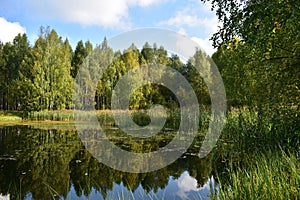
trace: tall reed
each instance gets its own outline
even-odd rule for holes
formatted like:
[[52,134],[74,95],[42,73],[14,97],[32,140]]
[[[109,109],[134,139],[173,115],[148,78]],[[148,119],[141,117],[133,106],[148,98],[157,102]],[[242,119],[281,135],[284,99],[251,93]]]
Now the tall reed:
[[299,188],[300,184],[300,169],[299,154],[287,154],[283,151],[274,153],[271,151],[265,154],[260,154],[256,156],[254,162],[252,159],[248,161],[248,167],[235,167],[231,164],[227,172],[229,179],[225,179],[219,176],[219,184],[220,190],[219,195],[220,199],[247,199],[251,200],[264,199],[276,199],[281,200],[292,199],[290,200],[300,199],[300,192]]

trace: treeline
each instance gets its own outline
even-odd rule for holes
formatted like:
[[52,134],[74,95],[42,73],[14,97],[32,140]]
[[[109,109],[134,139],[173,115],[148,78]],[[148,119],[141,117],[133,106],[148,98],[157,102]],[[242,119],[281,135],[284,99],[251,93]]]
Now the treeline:
[[[136,67],[151,63],[165,65],[177,70],[187,79],[193,88],[198,98],[199,104],[210,104],[209,92],[202,78],[204,74],[200,75],[194,67],[195,63],[206,59],[212,62],[202,51],[196,50],[194,56],[184,64],[177,55],[169,55],[163,47],[146,43],[142,49],[138,49],[132,44],[127,50],[114,52],[108,45],[105,38],[101,44],[93,46],[90,42],[79,41],[74,51],[72,49],[67,39],[63,40],[55,31],[48,28],[41,28],[39,37],[33,46],[29,44],[26,35],[18,35],[12,43],[0,44],[0,110],[21,110],[25,112],[44,110],[56,110],[77,108],[82,109],[86,101],[92,98],[95,109],[110,109],[111,97],[114,86],[126,72]],[[300,70],[300,44],[299,13],[300,7],[298,2],[283,3],[279,1],[270,2],[253,2],[244,8],[233,4],[228,5],[221,1],[215,1],[215,9],[220,20],[224,25],[220,32],[216,33],[212,39],[218,49],[212,57],[220,72],[224,82],[229,107],[246,107],[257,113],[263,118],[271,118],[276,122],[284,122],[289,121],[293,123],[299,118],[300,86],[299,78]],[[153,84],[149,84],[136,90],[130,100],[130,109],[147,108],[154,104],[161,104],[167,107],[178,107],[178,102],[174,94],[164,86]],[[82,99],[72,99],[73,90],[77,88],[76,83],[85,88],[80,95]],[[227,16],[222,14],[227,7],[231,10],[238,10],[239,14],[234,12]],[[85,83],[80,83],[75,81],[80,69],[79,78]],[[92,92],[91,88],[96,84],[96,90]],[[104,72],[102,69],[109,64]],[[103,75],[99,81],[99,74]],[[225,17],[231,17],[230,21]]]
[[[84,99],[72,100],[72,93],[77,84],[83,84],[74,81],[80,69],[80,81],[84,81],[85,91],[82,91],[82,98],[94,98],[94,106],[98,109],[109,109],[111,105],[111,97],[112,91],[117,82],[125,73],[134,68],[146,64],[160,64],[171,67],[183,74],[196,91],[200,103],[209,104],[210,100],[207,88],[198,72],[193,67],[193,63],[196,58],[202,59],[207,56],[198,49],[193,57],[185,65],[177,55],[168,55],[167,51],[161,46],[159,47],[155,44],[146,43],[141,50],[137,49],[133,43],[127,50],[115,52],[108,45],[106,39],[99,45],[94,46],[88,41],[86,42],[78,41],[75,51],[73,51],[67,39],[63,40],[55,31],[42,27],[40,30],[40,36],[32,47],[29,43],[26,34],[16,36],[12,43],[0,44],[0,110],[20,110],[26,112],[45,110],[52,110],[71,109],[75,107],[74,102],[78,103],[77,108],[82,108],[81,104],[85,104]],[[152,84],[148,84],[138,89],[132,96],[130,100],[130,107],[133,109],[146,108],[154,104],[161,104],[169,107],[178,105],[176,97],[169,89],[160,85]],[[98,85],[94,94],[90,94],[90,89],[94,83]],[[108,68],[104,71],[102,71],[104,67]],[[100,74],[102,74],[102,78],[99,80]]]

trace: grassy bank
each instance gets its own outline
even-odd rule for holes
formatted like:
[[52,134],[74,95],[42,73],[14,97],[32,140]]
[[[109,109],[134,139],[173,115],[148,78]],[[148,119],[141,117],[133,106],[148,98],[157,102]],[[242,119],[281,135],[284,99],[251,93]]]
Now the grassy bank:
[[220,199],[300,199],[299,187],[300,183],[300,160],[299,156],[300,146],[299,147],[300,133],[299,126],[297,122],[298,119],[284,118],[276,121],[272,118],[261,118],[256,112],[245,109],[232,110],[227,116],[227,121],[217,145],[213,152],[213,165],[220,188],[219,195]]
[[[31,112],[24,116],[24,114],[20,111],[0,111],[0,125],[6,125],[29,124],[34,124],[38,123],[42,124],[63,123],[74,123],[76,115],[76,120],[85,122],[94,119],[96,114],[97,119],[102,126],[116,126],[113,114],[111,110],[84,111],[62,110],[57,110],[55,111],[45,111]],[[151,120],[146,110],[137,110],[135,111],[131,111],[131,117],[133,121],[137,124],[141,126],[145,126],[149,124]],[[180,111],[174,111],[172,112],[167,112],[166,127],[174,129],[178,128],[180,123]],[[154,114],[154,118],[158,119],[165,117],[158,114]],[[131,120],[126,117],[124,120]]]
[[[96,115],[97,119],[101,126],[112,127],[116,126],[116,123],[114,119],[114,116],[111,110],[82,111],[64,110],[60,110],[50,111],[44,110],[46,111],[31,112],[25,115],[20,111],[0,111],[0,125],[17,124],[22,124],[39,123],[43,124],[60,123],[74,123],[76,115],[76,121],[81,121],[84,123],[87,121],[91,121]],[[123,123],[126,124],[128,120],[133,120],[137,124],[141,126],[146,126],[151,122],[151,117],[157,121],[163,121],[166,117],[164,128],[170,130],[176,130],[180,127],[181,116],[180,109],[173,110],[167,110],[166,116],[162,113],[152,113],[150,118],[149,114],[147,110],[134,110],[130,111],[131,119],[124,115]],[[207,129],[209,122],[210,115],[209,113],[209,109],[202,107],[200,113],[199,126],[203,129]],[[191,117],[189,118],[193,120],[195,118]],[[123,111],[119,111],[121,113],[121,115]]]
[[241,167],[237,167],[231,164],[227,171],[229,179],[225,179],[219,176],[219,182],[220,190],[219,195],[220,199],[247,199],[251,200],[264,199],[291,199],[291,200],[300,198],[300,192],[299,188],[300,182],[300,170],[299,153],[290,153],[288,154],[282,151],[273,153],[272,151],[266,152],[268,153],[258,154],[253,160],[253,157],[248,157],[248,166]]

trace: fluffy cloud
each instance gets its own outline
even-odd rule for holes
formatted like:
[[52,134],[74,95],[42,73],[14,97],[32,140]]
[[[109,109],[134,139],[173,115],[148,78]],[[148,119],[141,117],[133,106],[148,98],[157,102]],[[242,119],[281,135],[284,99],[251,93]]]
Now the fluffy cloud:
[[195,6],[195,2],[189,4],[185,7],[175,13],[175,15],[165,20],[158,23],[159,26],[165,26],[174,27],[180,31],[177,32],[189,37],[197,43],[203,48],[208,55],[212,55],[216,50],[212,47],[212,41],[209,40],[214,33],[216,33],[221,25],[218,21],[217,16],[211,10],[211,4],[209,3],[204,4],[199,0]]
[[187,36],[187,33],[185,29],[181,27],[180,27],[178,31],[178,33],[183,35],[186,36]]
[[186,171],[174,182],[177,184],[178,190],[176,193],[176,195],[180,197],[182,199],[191,199],[188,197],[188,193],[192,191],[199,192],[200,190],[199,196],[201,200],[203,196],[205,200],[206,198],[204,197],[209,196],[211,189],[215,189],[215,181],[213,177],[209,178],[205,184],[201,187],[198,186],[198,183],[196,179],[189,175],[190,174]]
[[8,42],[12,42],[16,35],[18,35],[20,32],[21,34],[26,32],[25,28],[21,26],[18,22],[9,22],[5,19],[0,17],[0,41],[4,43]]
[[[190,39],[187,39],[180,37],[177,39],[176,45],[178,49],[179,47],[182,51],[186,52],[187,55],[192,56],[193,56],[195,52],[194,53],[195,48],[200,46],[204,51],[204,52],[210,56],[212,56],[212,55],[216,50],[212,45],[212,40],[211,42],[210,37],[204,38],[204,39],[199,37],[193,36],[195,37],[188,37],[186,31],[182,28],[180,28],[178,32],[181,35],[183,35]],[[187,41],[192,40],[193,42],[191,43]]]
[[210,18],[207,17],[203,18],[200,17],[195,14],[193,15],[187,14],[189,13],[185,10],[183,11],[181,11],[177,12],[176,16],[175,16],[164,21],[158,23],[158,25],[162,26],[166,25],[170,26],[181,27],[185,26],[188,27],[195,27],[199,28],[203,27],[203,28],[207,34],[211,34],[217,31],[218,29],[218,20],[216,16],[214,16]]
[[101,0],[84,0],[86,1],[78,0],[46,0],[42,1],[38,0],[27,0],[30,6],[37,15],[48,18],[55,19],[63,21],[68,22],[78,23],[84,26],[95,25],[102,26],[108,28],[112,28],[123,29],[130,28],[130,24],[129,20],[128,11],[129,7],[133,6],[137,6],[144,7],[154,4],[162,2],[158,0],[111,0],[107,1]]
[[212,56],[212,54],[216,51],[212,46],[212,41],[209,40],[209,38],[201,39],[203,38],[195,37],[190,38],[197,43],[198,43],[200,47],[204,49],[204,50],[208,55]]
[[197,191],[200,189],[197,186],[197,180],[189,175],[187,172],[184,172],[179,178],[179,179],[174,182],[177,184],[178,190],[176,193],[181,199],[189,199],[187,193],[191,191]]

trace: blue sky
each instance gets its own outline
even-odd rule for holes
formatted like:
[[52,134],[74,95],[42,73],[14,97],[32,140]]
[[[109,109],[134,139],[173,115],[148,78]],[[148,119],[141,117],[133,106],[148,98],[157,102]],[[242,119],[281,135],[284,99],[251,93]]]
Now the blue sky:
[[1,0],[0,15],[0,41],[5,42],[11,41],[17,33],[26,33],[32,45],[38,37],[40,26],[49,26],[57,31],[58,34],[64,38],[68,38],[74,50],[78,40],[89,40],[94,44],[100,44],[104,37],[110,38],[126,31],[139,28],[150,27],[165,28],[185,35],[199,43],[202,48],[205,49],[208,54],[212,54],[214,50],[209,39],[218,29],[218,20],[214,13],[210,11],[210,4],[204,4],[198,0],[120,0],[111,0],[107,1],[101,0],[5,0]]

